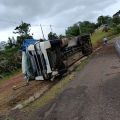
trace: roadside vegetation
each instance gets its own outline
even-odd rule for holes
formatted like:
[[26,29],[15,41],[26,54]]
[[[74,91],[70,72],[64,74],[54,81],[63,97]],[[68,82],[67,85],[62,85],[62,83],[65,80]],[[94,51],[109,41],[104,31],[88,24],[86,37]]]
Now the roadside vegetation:
[[[103,39],[103,37],[107,37],[112,38],[112,36],[116,36],[116,35],[120,34],[120,11],[119,11],[112,16],[113,17],[107,16],[99,16],[97,20],[97,23],[93,23],[89,21],[79,21],[73,25],[68,27],[65,32],[67,34],[63,35],[58,35],[55,33],[51,32],[48,34],[48,38],[49,40],[56,39],[60,39],[66,37],[74,37],[79,35],[90,34],[91,34],[91,37],[93,45],[95,45]],[[22,43],[24,40],[25,39],[33,38],[33,37],[30,33],[30,29],[31,25],[28,23],[24,23],[23,21],[20,25],[15,28],[13,33],[18,35],[16,39],[14,37],[10,38],[9,36],[8,40],[8,44],[5,49],[4,51],[0,51],[0,80],[5,78],[5,77],[13,74],[18,70],[21,68],[21,53],[20,51]],[[41,39],[39,40],[43,40],[45,39]]]
[[100,42],[101,42],[101,40],[105,37],[109,37],[113,35],[112,31],[110,29],[108,32],[104,32],[101,30],[96,30],[92,36],[91,35],[92,44],[95,45]]
[[8,40],[8,44],[5,48],[5,49],[6,50],[0,51],[0,79],[4,79],[3,80],[6,78],[10,78],[8,77],[15,74],[15,73],[19,73],[16,71],[19,71],[21,67],[21,53],[20,48],[21,50],[21,45],[24,39],[31,38],[33,37],[30,34],[30,24],[24,23],[22,21],[21,25],[16,27],[14,31],[15,34],[18,34],[17,39],[16,41],[14,37],[10,38],[9,36]]
[[6,76],[10,76],[8,75],[12,74],[18,70],[21,66],[21,56],[19,52],[18,48],[10,48],[12,49],[7,49],[4,51],[0,51],[0,78],[2,79]]

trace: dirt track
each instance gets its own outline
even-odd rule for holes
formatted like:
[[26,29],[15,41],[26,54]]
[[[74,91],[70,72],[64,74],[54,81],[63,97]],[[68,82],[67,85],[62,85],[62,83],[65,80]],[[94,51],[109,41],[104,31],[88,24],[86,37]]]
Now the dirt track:
[[17,104],[27,99],[35,93],[41,90],[46,89],[46,87],[48,88],[54,83],[52,83],[49,81],[34,81],[30,82],[29,86],[25,86],[20,88],[21,89],[13,90],[13,86],[17,86],[18,87],[24,85],[25,83],[23,79],[23,75],[21,74],[20,74],[16,76],[7,81],[5,81],[1,84],[0,85],[0,115],[2,114],[6,114],[8,112]]

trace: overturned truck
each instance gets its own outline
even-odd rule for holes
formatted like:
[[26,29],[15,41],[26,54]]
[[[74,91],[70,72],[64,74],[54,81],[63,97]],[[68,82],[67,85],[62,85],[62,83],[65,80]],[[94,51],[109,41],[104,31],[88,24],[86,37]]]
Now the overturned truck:
[[41,41],[32,39],[28,39],[24,40],[22,47],[22,71],[27,81],[32,80],[54,80],[55,77],[59,75],[63,75],[66,71],[67,72],[68,67],[67,60],[71,59],[70,57],[77,53],[77,54],[81,53],[86,56],[91,54],[92,52],[92,46],[90,38],[90,35],[85,35],[83,36],[79,36],[73,39],[64,38],[60,40],[49,40]]

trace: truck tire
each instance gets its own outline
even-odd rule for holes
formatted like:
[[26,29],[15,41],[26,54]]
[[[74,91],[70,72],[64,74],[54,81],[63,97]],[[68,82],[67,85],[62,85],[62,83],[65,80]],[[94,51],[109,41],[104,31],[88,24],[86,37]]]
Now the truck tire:
[[90,44],[84,44],[82,48],[82,54],[86,56],[90,55],[92,52],[92,45]]

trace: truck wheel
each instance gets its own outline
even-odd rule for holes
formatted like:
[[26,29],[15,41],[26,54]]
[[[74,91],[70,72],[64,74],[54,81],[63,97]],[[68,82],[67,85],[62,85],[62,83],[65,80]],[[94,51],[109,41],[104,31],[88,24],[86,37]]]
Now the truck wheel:
[[82,54],[86,56],[90,55],[92,52],[92,46],[88,44],[84,44],[82,50]]

